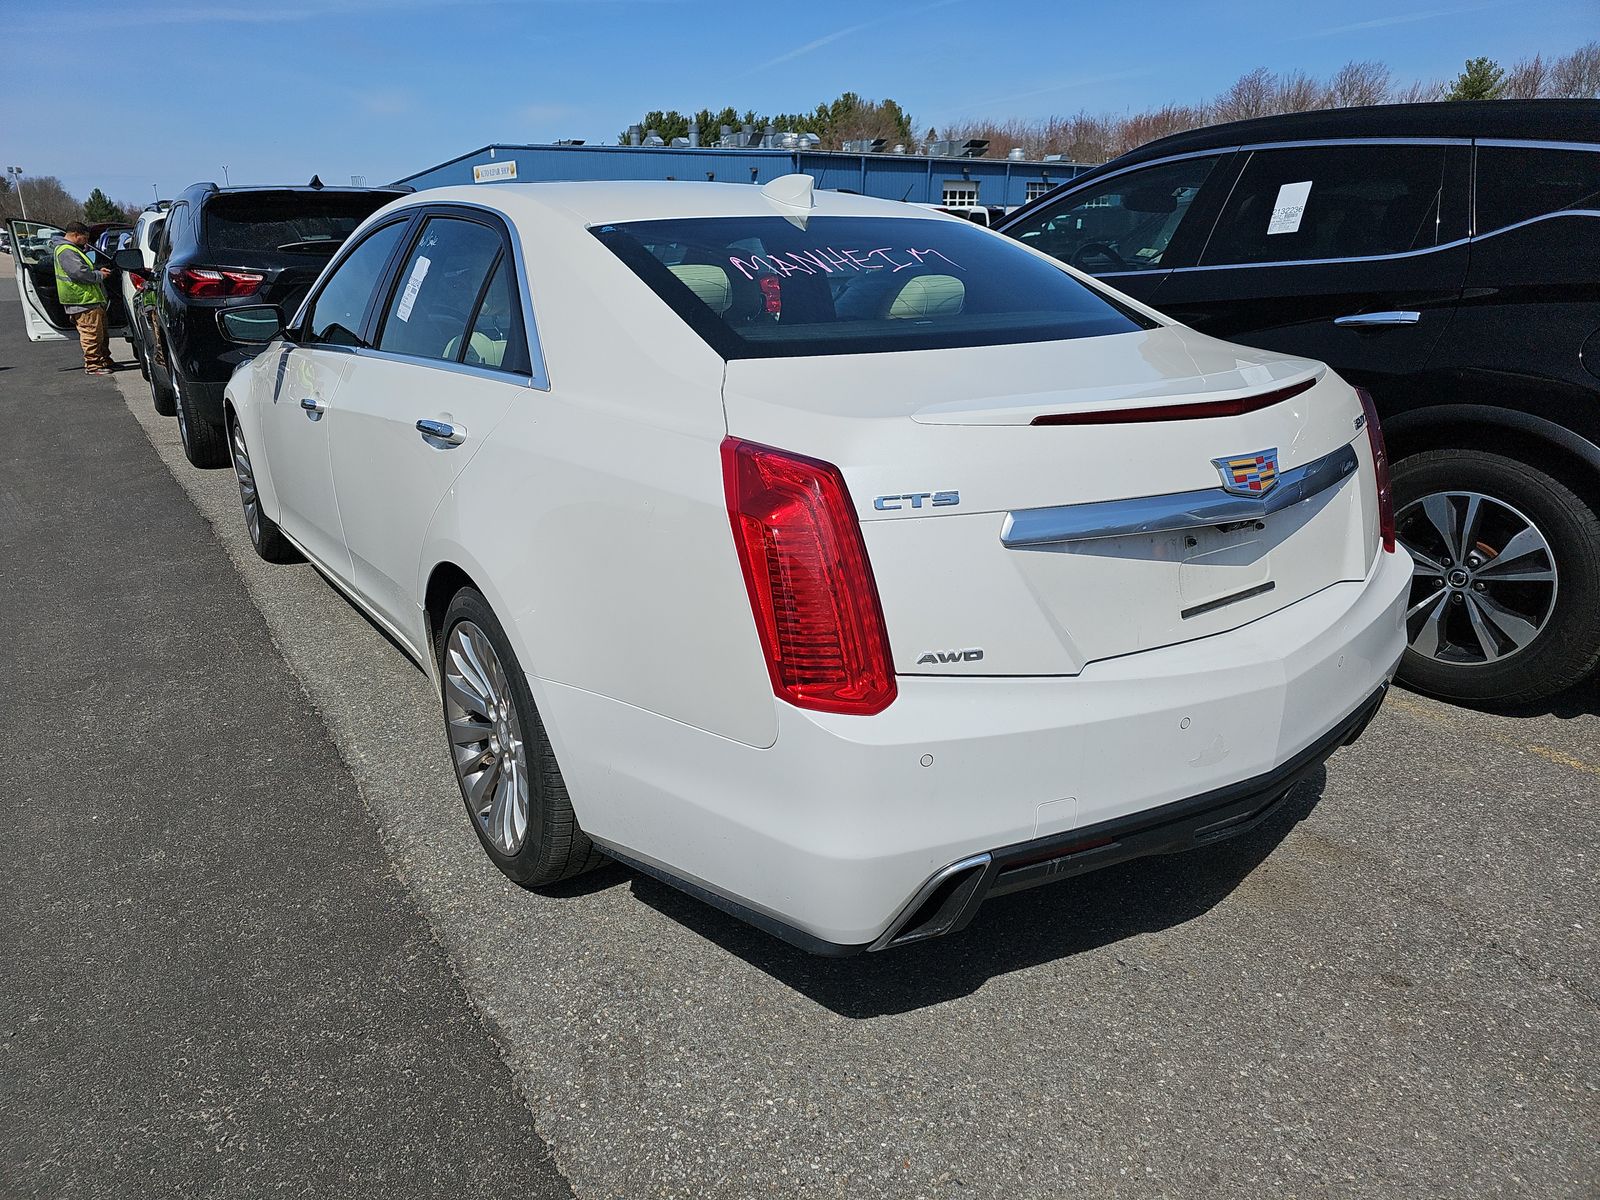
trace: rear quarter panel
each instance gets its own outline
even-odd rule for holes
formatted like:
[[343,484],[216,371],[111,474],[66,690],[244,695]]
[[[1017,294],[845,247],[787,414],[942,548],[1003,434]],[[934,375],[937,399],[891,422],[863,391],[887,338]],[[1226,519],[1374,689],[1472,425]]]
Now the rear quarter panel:
[[[480,577],[528,672],[541,679],[578,688],[753,746],[769,746],[777,736],[775,703],[733,544],[722,486],[720,447],[726,428],[721,399],[722,361],[586,231],[568,229],[520,231],[550,390],[531,389],[513,407],[439,506],[424,546],[419,596],[436,563],[466,559],[486,564]],[[604,756],[604,747],[575,746],[569,752]],[[559,736],[561,712],[544,714]]]

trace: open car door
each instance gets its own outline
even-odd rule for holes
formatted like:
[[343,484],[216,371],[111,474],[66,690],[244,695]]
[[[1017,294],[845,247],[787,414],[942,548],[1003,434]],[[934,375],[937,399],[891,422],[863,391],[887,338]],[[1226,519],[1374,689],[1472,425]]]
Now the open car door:
[[[54,267],[49,248],[52,240],[64,233],[60,228],[43,223],[10,218],[6,223],[10,235],[16,283],[22,304],[26,332],[30,341],[60,340],[76,333],[75,325],[65,312],[57,296]],[[114,275],[106,281],[109,303],[107,324],[109,333],[119,333],[126,325],[126,307],[122,299],[118,279]],[[92,248],[85,248],[96,266],[113,267],[112,261]]]

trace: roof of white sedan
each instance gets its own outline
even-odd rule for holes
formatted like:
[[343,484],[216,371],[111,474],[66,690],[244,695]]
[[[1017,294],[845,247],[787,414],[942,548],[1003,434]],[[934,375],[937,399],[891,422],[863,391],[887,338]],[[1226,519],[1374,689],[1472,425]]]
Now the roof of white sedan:
[[558,212],[584,225],[619,222],[700,217],[751,216],[875,216],[950,221],[960,218],[893,201],[817,188],[811,194],[811,208],[786,205],[772,197],[780,180],[768,185],[683,181],[585,181],[457,186],[420,191],[387,207],[391,209],[432,202],[471,203],[499,211],[515,220],[535,220]]

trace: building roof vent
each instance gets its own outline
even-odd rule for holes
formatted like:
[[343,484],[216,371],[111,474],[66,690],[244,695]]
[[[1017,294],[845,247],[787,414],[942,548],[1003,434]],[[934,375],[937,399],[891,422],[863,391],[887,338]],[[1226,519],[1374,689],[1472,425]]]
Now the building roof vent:
[[1008,151],[1007,158],[1010,161],[1026,161],[1026,152],[1024,148],[1020,147],[1013,147]]

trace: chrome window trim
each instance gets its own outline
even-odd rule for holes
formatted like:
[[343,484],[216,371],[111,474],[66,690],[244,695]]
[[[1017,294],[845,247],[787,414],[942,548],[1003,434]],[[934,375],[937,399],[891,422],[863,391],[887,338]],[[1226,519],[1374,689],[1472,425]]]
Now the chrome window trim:
[[1237,148],[1244,151],[1303,148],[1314,148],[1328,146],[1393,145],[1470,146],[1473,140],[1469,137],[1358,137],[1342,138],[1336,137],[1301,139],[1290,141],[1272,141],[1243,144]]
[[1262,497],[1238,496],[1219,487],[1172,494],[1012,511],[1006,515],[999,538],[1007,548],[1022,548],[1110,538],[1166,533],[1204,527],[1262,520],[1335,487],[1356,474],[1360,462],[1352,443],[1347,443],[1327,455],[1282,473],[1276,486]]
[[489,379],[525,388],[539,387],[531,377],[522,373],[464,363],[429,358],[366,347],[349,347],[348,350],[360,358],[411,365]]
[[1600,153],[1600,143],[1572,142],[1518,139],[1479,138],[1475,144],[1481,146],[1539,149],[1582,151]]

